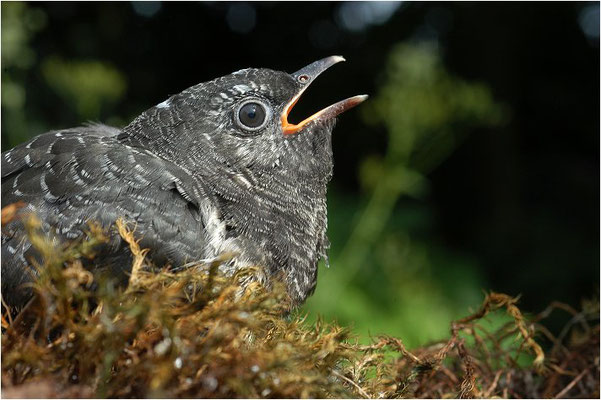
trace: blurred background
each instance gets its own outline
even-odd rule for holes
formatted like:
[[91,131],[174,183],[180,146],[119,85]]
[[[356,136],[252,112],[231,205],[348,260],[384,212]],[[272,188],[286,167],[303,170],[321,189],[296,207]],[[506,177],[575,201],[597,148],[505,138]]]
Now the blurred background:
[[[349,60],[322,75],[293,110],[292,121],[297,121],[329,104],[352,95],[370,93],[371,100],[341,116],[333,137],[335,171],[329,194],[330,267],[320,266],[317,291],[300,312],[351,326],[364,337],[384,333],[401,337],[411,347],[447,336],[449,323],[479,305],[485,290],[521,296],[520,308],[537,313],[555,299],[579,308],[581,300],[599,301],[599,130],[600,124],[599,3],[422,3],[388,2],[286,3],[205,2],[35,3],[1,2],[2,122],[2,151],[47,130],[77,126],[91,120],[122,127],[143,110],[192,85],[247,67],[265,67],[292,72],[322,57],[339,54]],[[549,320],[551,329],[560,329],[562,316]]]

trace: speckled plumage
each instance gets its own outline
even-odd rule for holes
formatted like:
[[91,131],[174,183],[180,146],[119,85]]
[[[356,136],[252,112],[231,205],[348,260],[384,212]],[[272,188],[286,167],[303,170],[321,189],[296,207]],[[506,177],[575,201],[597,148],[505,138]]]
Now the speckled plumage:
[[[327,235],[326,187],[332,173],[331,133],[335,118],[317,118],[294,135],[283,135],[281,117],[292,99],[304,89],[298,75],[264,69],[246,69],[190,88],[147,110],[122,129],[94,125],[45,133],[2,154],[2,207],[18,201],[29,204],[22,212],[35,211],[43,222],[45,230],[54,230],[62,240],[81,237],[90,219],[110,228],[120,216],[136,223],[136,233],[142,247],[150,248],[149,258],[157,265],[169,264],[174,267],[202,259],[210,259],[224,252],[234,252],[238,256],[223,269],[229,272],[246,265],[264,265],[268,277],[283,276],[294,303],[302,303],[315,289],[318,259],[326,256],[328,245]],[[19,307],[31,295],[20,286],[31,279],[26,267],[28,258],[37,257],[19,221],[15,221],[2,228],[2,295],[7,304]],[[255,98],[269,105],[271,114],[265,127],[255,132],[244,131],[234,122],[233,113],[240,102]],[[117,268],[129,265],[126,245],[115,233],[95,261],[95,268],[110,266],[113,275],[125,277]]]

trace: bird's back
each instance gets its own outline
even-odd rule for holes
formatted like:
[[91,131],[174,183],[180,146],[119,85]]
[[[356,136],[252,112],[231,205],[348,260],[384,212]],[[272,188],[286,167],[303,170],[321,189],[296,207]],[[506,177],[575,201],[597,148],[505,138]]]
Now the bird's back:
[[[136,222],[136,236],[141,238],[141,247],[152,249],[151,258],[158,264],[168,263],[175,265],[200,258],[203,246],[204,236],[200,205],[204,195],[200,191],[200,186],[185,170],[144,150],[125,145],[117,140],[119,130],[101,125],[92,125],[86,127],[45,133],[2,154],[2,207],[18,202],[26,204],[19,214],[34,212],[43,223],[42,229],[62,240],[74,239],[82,236],[87,229],[88,221],[98,222],[105,228],[111,228],[118,218]],[[31,295],[20,287],[32,279],[27,265],[36,252],[26,236],[22,221],[16,219],[2,228],[2,296],[10,305],[19,307]],[[111,263],[112,269],[127,268],[129,264],[123,242],[113,229],[108,243],[95,263],[99,265]]]

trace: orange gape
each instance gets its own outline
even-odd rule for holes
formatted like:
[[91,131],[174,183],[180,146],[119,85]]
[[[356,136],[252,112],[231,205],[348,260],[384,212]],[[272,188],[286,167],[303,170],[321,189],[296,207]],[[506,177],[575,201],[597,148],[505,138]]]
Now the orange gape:
[[365,95],[359,95],[343,100],[325,108],[307,118],[298,124],[292,124],[288,122],[288,115],[304,91],[304,88],[300,93],[296,95],[285,109],[281,117],[282,132],[286,135],[295,134],[301,130],[306,125],[310,122],[318,119],[322,117],[327,118],[335,117],[337,115],[349,109],[354,107],[364,101],[369,96]]
[[304,90],[295,96],[289,104],[285,109],[281,117],[281,121],[282,129],[284,134],[293,134],[298,132],[302,127],[307,120],[311,118],[311,117],[305,120],[298,124],[292,124],[288,122],[288,116],[294,106],[298,101]]

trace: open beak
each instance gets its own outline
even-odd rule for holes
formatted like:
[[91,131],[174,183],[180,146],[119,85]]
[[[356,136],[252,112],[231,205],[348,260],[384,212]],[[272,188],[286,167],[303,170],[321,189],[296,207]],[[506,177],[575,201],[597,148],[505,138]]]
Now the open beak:
[[292,109],[303,93],[319,75],[333,65],[346,59],[340,56],[331,56],[315,62],[292,74],[293,77],[302,85],[299,91],[285,107],[281,117],[281,122],[283,133],[287,135],[294,134],[301,130],[312,121],[330,119],[356,106],[368,98],[368,95],[360,95],[345,99],[325,108],[297,124],[288,123],[288,117]]

